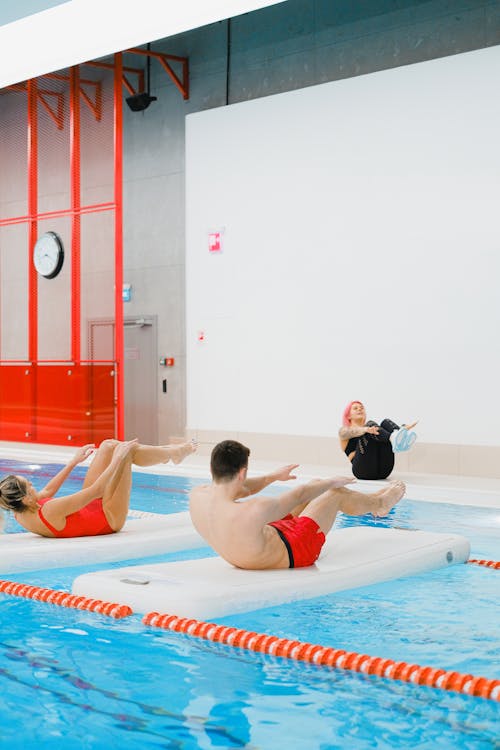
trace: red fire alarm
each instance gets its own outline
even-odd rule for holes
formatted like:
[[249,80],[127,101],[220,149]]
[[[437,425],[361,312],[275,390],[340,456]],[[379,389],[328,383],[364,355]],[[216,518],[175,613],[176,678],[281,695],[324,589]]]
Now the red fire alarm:
[[160,359],[160,365],[165,366],[174,366],[175,362],[175,358],[171,357],[165,357]]
[[210,253],[218,253],[222,251],[222,241],[221,232],[213,232],[209,233],[208,238],[208,248]]

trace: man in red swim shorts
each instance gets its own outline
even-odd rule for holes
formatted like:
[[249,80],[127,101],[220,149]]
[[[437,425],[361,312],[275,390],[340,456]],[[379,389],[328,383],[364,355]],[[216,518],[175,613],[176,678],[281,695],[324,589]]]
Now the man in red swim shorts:
[[262,477],[247,478],[250,450],[237,441],[225,440],[214,447],[211,457],[212,484],[194,488],[190,496],[190,512],[193,523],[198,532],[217,553],[234,566],[246,569],[268,569],[306,567],[314,564],[339,511],[349,515],[363,515],[369,512],[376,516],[384,516],[404,496],[405,486],[403,482],[393,482],[376,493],[362,493],[350,490],[345,485],[355,482],[354,478],[340,477],[314,480],[290,490],[277,497],[266,497],[258,494],[273,482],[297,479],[293,473],[298,464],[291,464]]

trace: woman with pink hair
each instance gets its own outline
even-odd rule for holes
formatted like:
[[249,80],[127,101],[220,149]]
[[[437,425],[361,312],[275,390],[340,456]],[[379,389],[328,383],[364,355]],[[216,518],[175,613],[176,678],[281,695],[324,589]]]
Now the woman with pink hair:
[[400,427],[393,421],[386,418],[379,424],[371,420],[367,422],[365,406],[359,401],[351,401],[344,410],[342,417],[342,426],[339,431],[339,439],[341,448],[346,454],[351,462],[354,475],[359,479],[373,480],[380,479],[386,479],[392,471],[394,466],[394,450],[399,451],[408,450],[415,442],[416,434],[409,431],[415,426],[416,422]]

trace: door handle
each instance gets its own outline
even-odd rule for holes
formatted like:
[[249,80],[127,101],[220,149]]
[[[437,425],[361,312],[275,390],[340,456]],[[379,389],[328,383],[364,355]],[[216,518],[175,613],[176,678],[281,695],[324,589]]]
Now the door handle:
[[134,321],[124,321],[124,327],[131,328],[136,328],[141,327],[152,326],[153,322],[149,320],[142,318],[141,318]]

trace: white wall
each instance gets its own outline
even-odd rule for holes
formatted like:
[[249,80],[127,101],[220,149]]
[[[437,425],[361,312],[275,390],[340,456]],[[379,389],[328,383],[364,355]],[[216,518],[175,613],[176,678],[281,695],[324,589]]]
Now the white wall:
[[[343,405],[354,397],[365,401],[374,419],[389,414],[399,421],[419,418],[419,439],[429,442],[498,445],[500,352],[498,347],[499,307],[496,299],[500,267],[498,209],[500,190],[500,48],[496,47],[308,88],[188,116],[186,137],[188,429],[327,436],[336,434]],[[208,253],[208,231],[225,227],[223,253]],[[202,344],[197,340],[199,330],[206,335]]]

